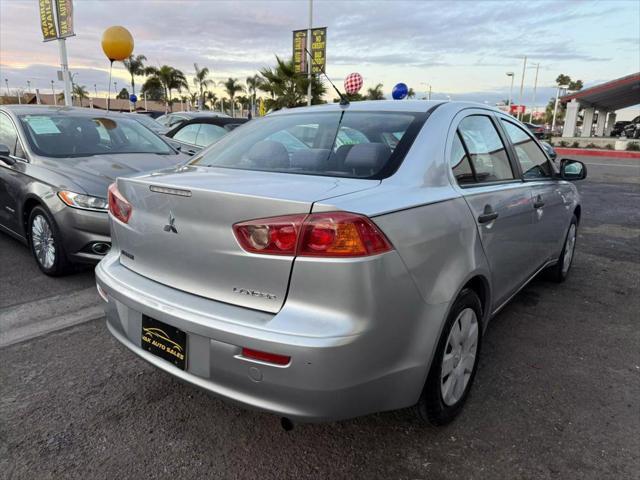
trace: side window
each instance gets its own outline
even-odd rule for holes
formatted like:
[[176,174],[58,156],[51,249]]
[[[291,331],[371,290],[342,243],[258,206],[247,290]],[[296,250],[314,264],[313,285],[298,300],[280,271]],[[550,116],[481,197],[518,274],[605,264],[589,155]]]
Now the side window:
[[458,131],[470,156],[471,165],[477,182],[491,182],[514,179],[513,172],[506,153],[505,147],[501,140],[495,127],[488,116],[480,115],[473,115],[463,119],[459,124]]
[[201,124],[190,124],[176,132],[172,139],[182,142],[194,145],[196,141],[197,134]]
[[518,126],[506,120],[501,120],[503,126],[516,152],[517,161],[519,162],[525,179],[531,179],[548,178],[552,176],[552,168],[546,156],[541,150],[533,139],[522,129]]
[[6,145],[9,149],[11,155],[15,155],[16,151],[17,138],[17,132],[13,124],[9,118],[4,114],[0,114],[0,144]]
[[224,128],[217,125],[203,123],[200,125],[200,129],[198,132],[195,144],[199,146],[204,147],[208,146],[229,132]]
[[472,184],[476,182],[474,174],[468,157],[459,136],[459,132],[456,132],[453,142],[450,161],[450,164],[457,182],[459,185]]

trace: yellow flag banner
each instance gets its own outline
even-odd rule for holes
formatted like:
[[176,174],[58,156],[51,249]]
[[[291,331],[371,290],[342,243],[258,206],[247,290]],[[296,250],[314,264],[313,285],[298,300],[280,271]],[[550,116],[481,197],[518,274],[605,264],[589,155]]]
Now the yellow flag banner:
[[41,27],[43,35],[43,39],[45,42],[57,39],[57,31],[54,17],[53,4],[53,0],[39,0],[39,8]]
[[74,31],[73,16],[73,5],[72,0],[56,0],[56,4],[58,24],[59,38],[63,38],[73,36],[75,35]]
[[311,53],[313,60],[311,63],[311,73],[318,74],[326,70],[326,40],[327,30],[326,26],[321,28],[315,28],[311,30]]

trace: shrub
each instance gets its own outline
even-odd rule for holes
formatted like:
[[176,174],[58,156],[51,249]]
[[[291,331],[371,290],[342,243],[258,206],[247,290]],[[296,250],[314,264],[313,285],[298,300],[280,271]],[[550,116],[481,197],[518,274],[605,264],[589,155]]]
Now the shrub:
[[628,144],[627,142],[626,150],[629,151],[640,151],[640,143],[636,142],[629,142]]
[[589,148],[591,149],[596,148],[600,148],[595,143],[591,142],[592,143],[587,144],[585,148]]
[[610,143],[607,144],[603,147],[608,150],[612,150],[614,149],[614,145]]
[[572,148],[579,148],[580,146],[579,142],[578,141],[574,141],[571,145]]
[[569,145],[567,141],[562,140],[559,142],[559,146],[562,147],[567,147]]

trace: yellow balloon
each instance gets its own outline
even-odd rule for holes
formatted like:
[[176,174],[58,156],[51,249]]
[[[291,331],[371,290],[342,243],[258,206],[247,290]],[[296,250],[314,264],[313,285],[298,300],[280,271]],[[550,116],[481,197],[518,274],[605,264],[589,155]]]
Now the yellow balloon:
[[110,61],[121,61],[129,57],[133,51],[134,45],[133,37],[126,28],[119,26],[113,26],[106,29],[103,34],[101,43],[103,51]]

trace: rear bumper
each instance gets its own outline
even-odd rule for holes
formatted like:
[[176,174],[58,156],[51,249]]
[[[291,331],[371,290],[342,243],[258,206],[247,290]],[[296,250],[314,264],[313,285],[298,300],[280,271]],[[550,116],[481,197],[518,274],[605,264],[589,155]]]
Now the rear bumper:
[[[271,314],[206,299],[165,286],[141,276],[120,265],[117,253],[112,251],[96,268],[97,283],[106,294],[107,327],[117,340],[146,361],[182,380],[244,406],[266,411],[298,421],[317,421],[341,419],[413,405],[419,398],[442,321],[446,313],[446,305],[426,305],[413,287],[394,302],[382,291],[377,293],[381,303],[366,309],[367,316],[374,312],[375,318],[364,319],[353,313],[344,312],[339,298],[334,303],[342,312],[333,312],[331,304],[322,309],[297,302],[293,290],[280,313]],[[187,367],[185,371],[141,348],[141,323],[143,314],[179,328],[187,333]],[[242,347],[290,356],[292,361],[286,366],[277,366],[241,357]],[[308,332],[286,328],[292,321],[302,326],[309,325]],[[379,261],[394,262],[398,256],[394,252],[392,257]]]

